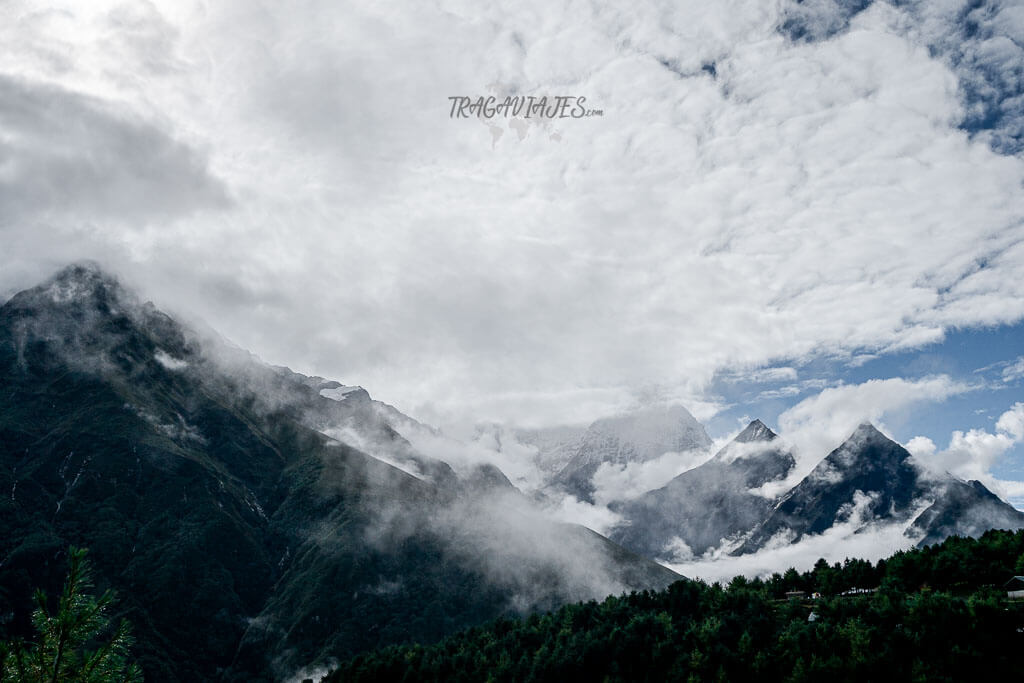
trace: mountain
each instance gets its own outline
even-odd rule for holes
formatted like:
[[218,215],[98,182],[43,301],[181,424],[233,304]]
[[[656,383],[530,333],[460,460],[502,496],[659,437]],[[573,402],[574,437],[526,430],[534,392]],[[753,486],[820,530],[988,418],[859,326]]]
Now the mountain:
[[939,497],[914,520],[911,529],[912,533],[923,534],[918,545],[938,544],[952,535],[977,538],[990,529],[1001,529],[1012,530],[1024,528],[1024,514],[1007,504],[978,481],[946,480],[941,487]]
[[581,436],[572,456],[553,479],[554,483],[581,500],[593,502],[593,476],[602,464],[622,465],[632,462],[646,462],[666,453],[708,448],[712,443],[701,424],[682,406],[673,405],[665,407],[649,407],[624,415],[600,419],[591,424]]
[[16,294],[0,308],[0,589],[0,639],[28,633],[31,589],[40,585],[53,594],[60,588],[68,544],[90,547],[99,589],[116,588],[121,611],[134,623],[138,654],[149,681],[281,680],[305,664],[398,642],[427,641],[491,618],[634,589],[664,586],[678,576],[581,527],[550,522],[513,488],[498,469],[483,467],[461,476],[441,460],[419,454],[400,432],[413,421],[360,389],[274,367],[208,333],[193,331],[137,297],[93,264],[69,266],[42,285]]
[[651,557],[667,557],[682,560],[720,546],[726,540],[751,530],[770,513],[774,500],[756,491],[767,484],[785,479],[795,465],[794,457],[778,443],[777,436],[759,420],[755,420],[708,461],[677,476],[665,486],[615,508],[629,522],[612,530],[610,537],[627,548]]
[[851,521],[862,526],[874,522],[903,522],[908,524],[908,535],[921,537],[921,542],[934,542],[952,535],[976,536],[989,528],[1024,529],[1024,515],[994,495],[979,482],[964,483],[951,475],[926,472],[902,446],[888,438],[872,425],[866,423],[859,426],[849,438],[820,462],[809,474],[778,502],[767,518],[753,530],[736,552],[743,553],[753,552],[768,545],[796,542],[808,534],[819,534],[838,524]]
[[[1024,532],[988,531],[980,539],[951,538],[940,545],[903,551],[877,562],[853,558],[831,565],[822,560],[809,571],[783,570],[769,577],[714,583],[682,580],[663,591],[607,598],[604,602],[567,605],[548,615],[522,620],[501,620],[462,632],[434,645],[407,645],[361,655],[338,666],[325,680],[329,683],[476,683],[480,681],[656,681],[670,683],[711,680],[773,682],[801,680],[847,682],[874,681],[1010,681],[1020,679],[1019,643],[1024,622],[1024,605],[993,588],[1020,571],[1020,558],[1024,552]],[[819,594],[812,601],[786,599],[791,591]],[[874,588],[870,593],[847,595],[851,587]]]
[[537,452],[533,459],[534,466],[549,479],[557,475],[578,452],[583,436],[586,432],[588,424],[576,426],[562,426],[534,429],[516,429],[513,434],[518,442],[535,447]]

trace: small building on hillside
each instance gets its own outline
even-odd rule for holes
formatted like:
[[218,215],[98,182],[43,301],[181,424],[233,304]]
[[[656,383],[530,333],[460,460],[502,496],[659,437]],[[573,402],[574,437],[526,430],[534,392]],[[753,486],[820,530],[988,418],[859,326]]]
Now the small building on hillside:
[[785,593],[785,598],[792,600],[796,600],[800,601],[806,599],[807,595],[805,591],[790,591]]
[[1024,599],[1024,576],[1014,576],[1004,584],[1004,589],[1007,589],[1007,597],[1014,599]]

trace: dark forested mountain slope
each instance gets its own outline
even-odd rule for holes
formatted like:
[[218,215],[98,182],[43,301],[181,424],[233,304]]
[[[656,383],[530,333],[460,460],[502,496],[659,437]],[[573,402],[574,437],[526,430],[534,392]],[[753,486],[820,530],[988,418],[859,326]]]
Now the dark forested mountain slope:
[[[326,679],[330,683],[373,681],[473,682],[478,681],[799,681],[1008,681],[1020,677],[1019,647],[1024,643],[1024,603],[1010,600],[1001,587],[1010,576],[1024,573],[1024,532],[989,531],[979,539],[952,537],[942,544],[900,553],[876,563],[853,559],[831,565],[820,559],[811,571],[801,573],[792,569],[764,580],[736,578],[726,586],[682,579],[661,592],[645,592],[566,606],[554,612],[518,620],[504,619],[462,632],[433,645],[392,647],[344,662]],[[804,597],[786,598],[787,592],[797,591]]]
[[27,632],[30,591],[40,585],[54,592],[62,577],[69,543],[90,548],[101,588],[114,587],[138,637],[137,651],[149,680],[275,680],[316,659],[412,639],[428,641],[487,618],[635,588],[666,585],[675,575],[580,527],[554,524],[538,516],[499,473],[483,471],[461,480],[445,463],[418,455],[392,425],[406,418],[357,389],[269,366],[219,340],[203,338],[132,295],[94,265],[71,266],[40,287],[18,293],[0,309],[0,637]]

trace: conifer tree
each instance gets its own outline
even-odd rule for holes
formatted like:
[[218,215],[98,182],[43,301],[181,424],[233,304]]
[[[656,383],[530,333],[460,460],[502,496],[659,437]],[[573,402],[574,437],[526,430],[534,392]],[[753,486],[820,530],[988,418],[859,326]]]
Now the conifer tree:
[[46,594],[38,589],[35,595],[36,608],[31,619],[37,633],[37,642],[27,643],[20,641],[0,644],[0,679],[4,683],[54,683],[63,682],[86,683],[133,683],[143,680],[139,666],[129,661],[129,650],[133,642],[129,624],[125,619],[109,634],[109,613],[115,597],[109,589],[97,598],[90,592],[93,587],[91,567],[86,557],[87,549],[69,549],[69,571],[55,614],[51,614]]

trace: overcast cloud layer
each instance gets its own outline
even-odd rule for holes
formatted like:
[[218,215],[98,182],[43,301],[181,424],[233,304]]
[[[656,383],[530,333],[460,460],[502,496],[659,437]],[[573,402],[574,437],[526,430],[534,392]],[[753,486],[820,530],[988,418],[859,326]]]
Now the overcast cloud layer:
[[[715,410],[704,389],[722,369],[762,367],[772,361],[912,347],[939,339],[947,327],[1016,322],[1024,316],[1024,159],[1021,154],[1024,11],[1020,2],[987,2],[969,11],[965,2],[857,3],[716,2],[518,2],[501,7],[448,0],[428,3],[68,2],[48,10],[41,3],[11,0],[0,8],[0,293],[27,287],[70,259],[94,257],[166,308],[196,315],[269,361],[354,384],[428,422],[498,420],[537,425],[588,420],[639,400],[680,398],[700,417]],[[449,119],[449,96],[496,92],[582,96],[604,116],[525,126]],[[937,400],[967,388],[941,377],[915,386],[859,387],[861,393],[884,388]],[[949,448],[970,448],[972,434],[962,434]]]

